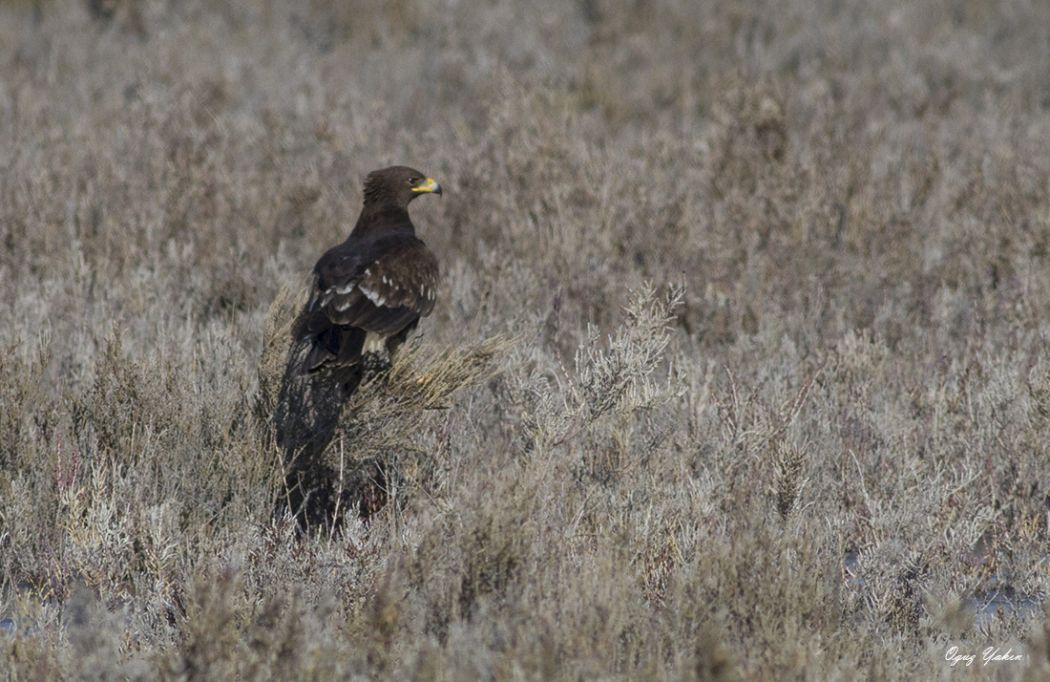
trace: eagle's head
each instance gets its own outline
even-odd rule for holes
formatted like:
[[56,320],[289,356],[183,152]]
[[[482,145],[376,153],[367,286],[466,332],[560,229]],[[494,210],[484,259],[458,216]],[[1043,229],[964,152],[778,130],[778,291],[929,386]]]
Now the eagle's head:
[[415,169],[404,166],[393,166],[369,173],[364,184],[364,202],[366,206],[389,204],[403,208],[419,195],[431,193],[441,195],[443,189],[434,179]]

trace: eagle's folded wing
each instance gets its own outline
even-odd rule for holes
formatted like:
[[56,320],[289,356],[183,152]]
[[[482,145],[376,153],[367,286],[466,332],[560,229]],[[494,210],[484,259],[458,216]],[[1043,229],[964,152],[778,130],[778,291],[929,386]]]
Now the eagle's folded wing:
[[387,253],[366,264],[353,263],[347,256],[347,269],[333,267],[327,272],[318,273],[311,302],[311,309],[322,314],[333,324],[351,326],[384,336],[395,334],[420,317],[428,315],[433,310],[439,274],[437,261],[421,241],[414,241]]

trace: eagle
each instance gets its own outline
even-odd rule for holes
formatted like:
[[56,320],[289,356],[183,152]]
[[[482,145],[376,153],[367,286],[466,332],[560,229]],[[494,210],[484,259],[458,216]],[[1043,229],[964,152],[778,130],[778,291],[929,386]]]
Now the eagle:
[[363,208],[355,226],[345,241],[325,252],[315,266],[309,302],[295,329],[295,340],[311,342],[311,349],[301,368],[305,372],[315,372],[329,366],[350,366],[360,363],[364,357],[375,353],[381,363],[389,361],[397,347],[417,325],[420,318],[429,315],[434,307],[439,279],[439,267],[436,257],[417,236],[407,209],[410,201],[423,194],[442,194],[442,188],[435,180],[409,167],[396,166],[369,173],[365,183]]
[[[274,416],[277,445],[283,450],[287,496],[283,502],[303,527],[335,521],[330,515],[339,500],[354,491],[335,492],[336,473],[325,464],[322,456],[337,427],[343,406],[368,372],[381,371],[389,365],[397,348],[434,308],[440,277],[438,260],[417,234],[407,209],[414,199],[425,194],[443,194],[440,184],[420,171],[402,165],[370,172],[365,179],[363,208],[347,239],[326,251],[313,268],[308,299],[292,326],[291,346]],[[358,507],[361,500],[349,499],[340,508]],[[384,482],[370,479],[380,489]]]

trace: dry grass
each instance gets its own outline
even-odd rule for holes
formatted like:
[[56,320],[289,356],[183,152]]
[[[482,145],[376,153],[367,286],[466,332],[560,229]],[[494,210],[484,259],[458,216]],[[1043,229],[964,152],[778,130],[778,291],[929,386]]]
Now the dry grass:
[[[1050,672],[1048,529],[1050,522],[1050,155],[1048,5],[1030,2],[711,2],[269,2],[11,0],[0,4],[0,386],[0,671],[9,678],[408,679],[1044,679]],[[395,501],[365,523],[350,511],[341,531],[299,538],[288,519],[272,517],[283,476],[269,425],[299,284],[322,249],[342,238],[356,215],[364,173],[391,162],[416,165],[441,180],[447,196],[412,208],[446,275],[437,308],[389,374],[361,389],[329,454],[336,464],[382,463]],[[1024,652],[1023,661],[981,664],[986,646]],[[944,661],[949,646],[979,656],[969,668]],[[990,613],[1003,600],[1022,607]]]

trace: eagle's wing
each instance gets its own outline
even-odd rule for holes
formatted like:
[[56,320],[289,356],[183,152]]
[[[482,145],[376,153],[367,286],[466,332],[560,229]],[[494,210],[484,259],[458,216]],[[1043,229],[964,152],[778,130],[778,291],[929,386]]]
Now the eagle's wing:
[[396,334],[420,317],[428,315],[434,307],[439,276],[438,262],[422,241],[412,238],[397,240],[378,249],[378,254],[369,258],[360,253],[333,254],[333,258],[320,262],[315,272],[315,282],[309,307],[312,312],[322,314],[331,324],[354,327],[383,336]]

